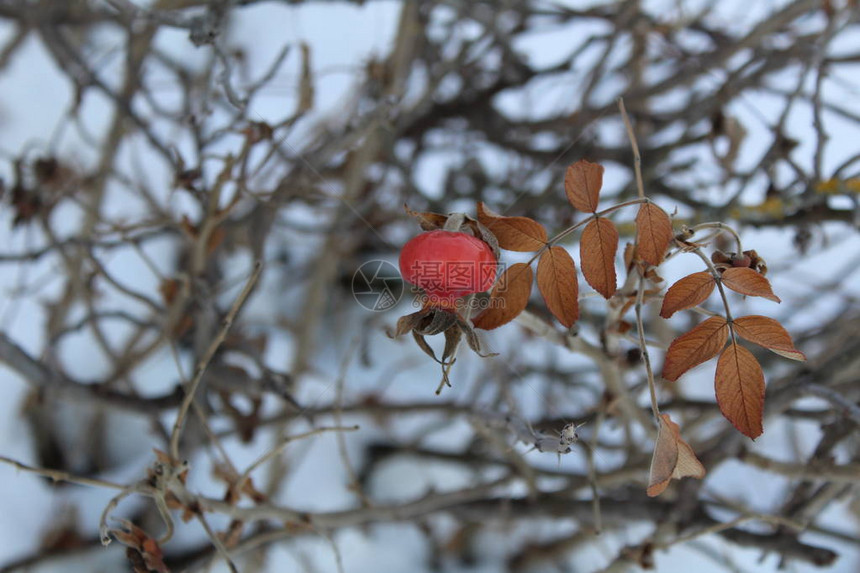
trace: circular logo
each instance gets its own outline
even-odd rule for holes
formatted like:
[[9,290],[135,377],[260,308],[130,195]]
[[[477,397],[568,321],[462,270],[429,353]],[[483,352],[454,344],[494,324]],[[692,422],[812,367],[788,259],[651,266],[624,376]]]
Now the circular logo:
[[396,305],[402,296],[404,288],[403,281],[397,268],[391,263],[381,260],[373,260],[362,264],[356,271],[352,280],[352,290],[355,300],[365,309],[378,312],[388,310]]

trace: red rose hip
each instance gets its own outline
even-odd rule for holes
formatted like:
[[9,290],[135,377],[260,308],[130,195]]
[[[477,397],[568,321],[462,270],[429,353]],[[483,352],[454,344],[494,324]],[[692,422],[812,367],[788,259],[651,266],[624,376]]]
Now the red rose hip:
[[407,281],[423,289],[429,297],[430,306],[451,307],[456,299],[469,294],[488,290],[494,283],[496,276],[497,262],[490,246],[482,240],[465,233],[440,230],[435,230],[418,235],[406,243],[401,251],[399,262],[401,275]]

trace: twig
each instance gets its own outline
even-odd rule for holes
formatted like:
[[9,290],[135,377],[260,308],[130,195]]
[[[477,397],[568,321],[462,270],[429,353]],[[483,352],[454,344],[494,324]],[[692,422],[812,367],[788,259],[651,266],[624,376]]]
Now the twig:
[[198,364],[193,377],[186,391],[186,395],[181,405],[174,424],[170,442],[170,454],[175,459],[179,459],[179,441],[184,421],[206,368],[225,338],[236,316],[258,280],[263,268],[262,262],[256,261],[252,273],[243,289],[239,294],[222,323],[221,329],[211,343]]
[[656,392],[656,385],[650,359],[650,356],[644,333],[644,325],[642,317],[643,296],[645,284],[645,278],[640,276],[638,283],[637,293],[635,309],[639,348],[642,356],[646,371],[650,397],[651,408],[656,422],[659,423],[660,412]]
[[252,472],[263,464],[270,460],[280,453],[286,446],[295,441],[303,439],[326,432],[347,432],[359,430],[359,425],[353,426],[339,426],[323,427],[299,434],[285,437],[277,446],[270,449],[256,460],[245,470],[237,481],[236,489],[240,491],[248,480]]
[[645,199],[644,185],[641,170],[641,157],[637,140],[629,117],[624,104],[623,98],[619,97],[617,101],[625,126],[628,137],[633,151],[634,165],[634,170],[636,181],[638,195],[640,199]]
[[44,476],[51,479],[56,482],[63,482],[121,490],[125,490],[127,486],[102,479],[90,478],[78,476],[62,471],[34,467],[5,456],[0,455],[0,462],[11,465],[19,470]]

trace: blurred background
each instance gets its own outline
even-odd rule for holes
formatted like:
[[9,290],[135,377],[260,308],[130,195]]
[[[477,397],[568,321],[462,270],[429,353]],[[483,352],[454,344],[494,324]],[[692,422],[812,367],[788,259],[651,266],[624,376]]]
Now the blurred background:
[[[857,571],[860,566],[860,270],[860,8],[855,0],[386,1],[240,0],[0,0],[0,552],[0,571],[486,572],[601,571]],[[730,225],[767,263],[768,277],[782,304],[730,294],[734,315],[763,314],[780,320],[810,361],[798,364],[756,349],[768,382],[763,436],[751,442],[724,420],[714,400],[712,360],[671,383],[657,378],[658,398],[707,470],[704,480],[677,480],[658,498],[645,495],[655,433],[633,309],[613,307],[580,279],[581,320],[569,331],[557,323],[535,291],[521,320],[479,335],[489,359],[462,348],[440,393],[441,368],[409,337],[389,338],[399,317],[415,311],[413,290],[382,270],[421,228],[403,209],[474,215],[477,200],[506,215],[532,216],[554,234],[584,219],[564,197],[564,169],[583,158],[605,166],[601,206],[635,198],[634,156],[617,104],[622,96],[639,144],[645,193],[672,215],[675,232],[712,220]],[[662,320],[657,297],[643,311],[650,358],[658,374],[667,344],[701,319],[691,311]],[[678,255],[660,266],[661,288],[704,267],[695,255]],[[534,444],[570,424],[581,425],[569,452],[537,451]],[[633,241],[633,211],[613,214],[623,245]],[[705,252],[735,248],[730,234],[708,239]],[[561,242],[579,263],[578,233]],[[531,254],[503,252],[504,263],[527,262]],[[608,328],[610,315],[633,329]],[[721,311],[714,296],[702,311]],[[628,271],[618,255],[620,283]],[[438,354],[443,341],[427,338]]]

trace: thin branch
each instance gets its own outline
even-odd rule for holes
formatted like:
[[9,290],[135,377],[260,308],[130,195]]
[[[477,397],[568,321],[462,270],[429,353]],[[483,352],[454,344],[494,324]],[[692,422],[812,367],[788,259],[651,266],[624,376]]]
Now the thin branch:
[[185,418],[207,366],[226,337],[233,322],[245,301],[253,289],[262,271],[263,265],[258,260],[254,265],[252,273],[243,289],[239,294],[222,322],[220,330],[210,344],[197,366],[193,377],[186,390],[185,398],[180,406],[173,428],[170,441],[170,454],[175,459],[179,459],[179,442]]

